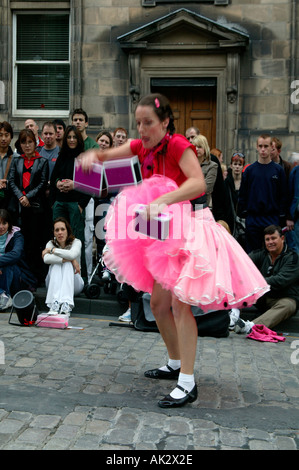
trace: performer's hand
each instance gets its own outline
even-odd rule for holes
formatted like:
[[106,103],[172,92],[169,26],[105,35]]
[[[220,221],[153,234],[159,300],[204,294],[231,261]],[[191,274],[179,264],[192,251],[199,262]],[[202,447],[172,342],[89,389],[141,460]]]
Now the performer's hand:
[[156,200],[149,204],[150,205],[145,206],[147,220],[152,219],[162,213],[167,205],[164,203],[159,203],[158,200]]
[[87,172],[91,172],[94,163],[100,161],[99,154],[98,150],[91,149],[79,155],[76,160],[76,164],[77,166],[81,166],[83,171],[89,173]]

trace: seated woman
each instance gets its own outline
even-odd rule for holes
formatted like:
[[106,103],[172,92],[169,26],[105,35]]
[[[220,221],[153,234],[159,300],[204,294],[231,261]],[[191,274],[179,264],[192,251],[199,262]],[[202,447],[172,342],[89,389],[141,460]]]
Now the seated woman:
[[19,227],[12,225],[12,219],[8,211],[4,209],[0,209],[0,309],[2,310],[11,307],[12,303],[12,297],[18,292],[23,289],[35,290],[37,282],[30,270],[25,260],[24,243],[24,238]]
[[85,285],[80,273],[80,261],[82,242],[73,235],[69,222],[64,217],[60,217],[54,220],[54,236],[53,240],[49,241],[42,253],[44,262],[50,266],[46,279],[47,294],[46,299],[46,304],[50,309],[48,313],[49,315],[63,314],[70,315],[71,311],[74,306],[74,297],[82,292]]

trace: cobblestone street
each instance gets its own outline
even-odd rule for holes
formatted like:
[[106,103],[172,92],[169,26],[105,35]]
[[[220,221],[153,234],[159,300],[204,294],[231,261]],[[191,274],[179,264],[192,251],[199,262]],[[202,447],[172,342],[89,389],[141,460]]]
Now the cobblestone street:
[[109,320],[73,316],[69,325],[83,329],[57,330],[32,326],[21,328],[8,324],[8,314],[2,313],[0,317],[0,338],[4,355],[0,369],[0,449],[13,450],[27,449],[62,450],[105,450],[192,451],[204,449],[295,450],[299,449],[299,366],[298,362],[299,337],[288,335],[284,343],[260,343],[234,333],[223,339],[199,338],[197,359],[195,372],[199,395],[197,401],[181,409],[165,410],[158,408],[157,401],[171,390],[176,383],[146,379],[143,375],[144,370],[163,364],[167,356],[159,333],[143,333],[131,328],[109,326]]

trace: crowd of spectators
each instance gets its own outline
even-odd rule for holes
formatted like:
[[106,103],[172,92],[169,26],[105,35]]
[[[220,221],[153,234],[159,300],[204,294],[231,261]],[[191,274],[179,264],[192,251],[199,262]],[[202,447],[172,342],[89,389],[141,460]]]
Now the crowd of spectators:
[[[102,201],[79,192],[74,188],[73,175],[75,159],[79,154],[91,148],[107,148],[124,144],[129,138],[126,129],[119,127],[113,131],[101,130],[95,140],[87,135],[88,121],[87,113],[82,108],[73,110],[70,126],[60,119],[44,122],[39,136],[39,127],[33,118],[26,119],[12,149],[12,143],[14,135],[11,124],[5,121],[0,124],[0,225],[6,226],[3,235],[0,229],[0,270],[7,240],[18,240],[22,259],[29,275],[29,288],[33,290],[38,286],[44,285],[48,274],[49,262],[53,253],[45,252],[45,247],[55,248],[55,239],[53,233],[53,222],[58,218],[67,222],[75,240],[81,241],[80,267],[76,266],[86,286],[92,273],[95,257],[99,257],[105,244],[104,240],[97,240],[95,234],[96,208]],[[227,224],[227,228],[248,254],[265,249],[265,229],[270,226],[276,227],[284,246],[295,253],[293,260],[297,260],[299,251],[299,154],[294,152],[288,159],[282,157],[282,142],[278,138],[261,133],[256,142],[257,160],[252,163],[247,162],[244,153],[237,150],[230,156],[225,156],[220,149],[211,149],[208,141],[195,126],[186,130],[185,136],[196,148],[198,158],[206,180],[209,205],[216,221]],[[7,278],[0,273],[0,308],[6,308],[11,305],[9,288],[4,288]],[[124,321],[130,321],[130,315],[126,315]],[[237,312],[234,323],[240,318]],[[110,273],[103,271],[104,278]],[[110,202],[110,196],[104,202]],[[18,272],[15,264],[14,273]]]

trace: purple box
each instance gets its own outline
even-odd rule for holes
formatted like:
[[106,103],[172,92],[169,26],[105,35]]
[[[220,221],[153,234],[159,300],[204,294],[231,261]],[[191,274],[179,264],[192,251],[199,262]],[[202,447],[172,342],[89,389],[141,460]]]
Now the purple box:
[[104,163],[105,174],[108,188],[108,192],[116,192],[125,187],[138,184],[142,179],[139,161],[138,156],[131,157],[125,158],[106,161]]
[[74,189],[81,191],[95,197],[102,197],[106,195],[107,191],[107,184],[104,166],[102,162],[98,162],[93,164],[92,172],[83,172],[82,167],[75,165],[74,168],[73,180],[74,182]]
[[117,192],[124,187],[138,184],[142,179],[138,156],[112,160],[103,163],[101,162],[94,163],[91,172],[83,172],[81,166],[75,165],[73,174],[74,188],[95,197],[105,197],[109,191],[109,193]]
[[145,219],[142,214],[144,211],[145,205],[138,205],[135,210],[134,229],[136,231],[144,234],[151,238],[163,241],[168,238],[169,234],[169,228],[170,222],[172,218],[172,214],[165,213],[161,213],[156,217],[149,220]]

